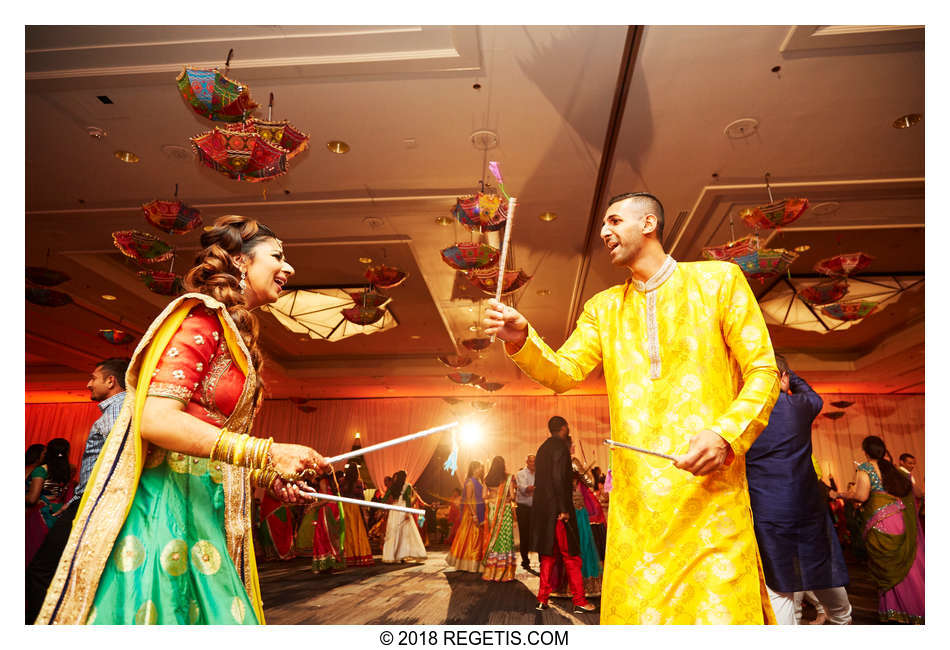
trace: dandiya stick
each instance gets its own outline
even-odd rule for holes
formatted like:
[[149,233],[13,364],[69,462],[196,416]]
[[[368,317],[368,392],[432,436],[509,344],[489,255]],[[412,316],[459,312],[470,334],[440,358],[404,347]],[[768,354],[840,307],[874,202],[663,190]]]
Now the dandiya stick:
[[318,499],[354,504],[360,506],[364,506],[389,510],[393,510],[415,514],[424,515],[425,511],[423,510],[377,502],[361,500],[334,495],[308,491],[300,489],[300,493],[305,496]]
[[[505,226],[505,231],[502,248],[498,264],[499,266],[499,273],[497,281],[495,300],[500,302],[502,295],[507,257],[509,247],[510,237],[513,226],[513,221],[517,204],[517,197],[511,197],[508,199],[507,220]],[[496,337],[494,333],[490,339],[491,344],[495,342]]]
[[458,425],[458,421],[428,429],[363,448],[355,450],[331,457],[325,459],[328,464],[358,456],[394,445],[430,435],[437,432],[452,428]]
[[605,439],[603,444],[610,446],[614,446],[635,451],[642,453],[667,459],[675,462],[678,459],[673,456],[645,449],[624,443],[617,442],[611,439]]

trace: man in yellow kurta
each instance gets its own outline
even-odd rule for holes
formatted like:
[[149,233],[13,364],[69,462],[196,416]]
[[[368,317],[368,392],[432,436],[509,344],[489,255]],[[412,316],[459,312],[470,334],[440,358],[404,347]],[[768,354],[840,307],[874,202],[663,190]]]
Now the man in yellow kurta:
[[601,606],[603,624],[759,624],[776,622],[767,597],[753,529],[743,455],[767,423],[778,392],[777,371],[770,339],[756,300],[738,266],[721,262],[678,263],[663,252],[660,240],[663,222],[662,206],[654,196],[636,192],[611,199],[600,233],[613,263],[631,270],[631,278],[590,298],[573,332],[557,353],[547,346],[518,311],[492,300],[485,316],[486,333],[504,339],[509,356],[529,376],[558,393],[568,390],[603,362],[610,411],[612,439],[675,456],[676,462],[619,448],[612,450],[613,478]]

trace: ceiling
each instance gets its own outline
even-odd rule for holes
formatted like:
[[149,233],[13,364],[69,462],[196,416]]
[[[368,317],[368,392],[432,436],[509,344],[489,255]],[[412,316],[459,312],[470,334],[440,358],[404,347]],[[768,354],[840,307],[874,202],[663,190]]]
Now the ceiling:
[[[294,335],[267,313],[260,314],[269,397],[330,398],[415,396],[480,397],[549,393],[525,377],[505,357],[499,343],[479,353],[466,369],[504,387],[493,393],[451,381],[437,356],[467,352],[461,341],[476,337],[483,295],[440,260],[440,249],[480,238],[460,226],[435,223],[486,177],[485,160],[498,160],[518,207],[511,238],[514,262],[533,278],[510,298],[555,348],[564,341],[586,299],[626,276],[610,265],[597,234],[608,196],[641,189],[660,196],[666,211],[665,245],[679,261],[699,260],[703,246],[720,244],[751,232],[736,215],[743,209],[767,203],[766,172],[775,198],[807,197],[813,206],[830,202],[770,237],[769,247],[811,246],[791,265],[791,278],[807,278],[822,257],[861,250],[876,258],[867,273],[915,278],[924,274],[924,151],[926,119],[906,130],[891,127],[900,115],[925,112],[923,28],[856,26],[673,27],[295,26],[250,27],[48,26],[26,28],[26,264],[64,270],[72,279],[60,286],[75,302],[59,309],[25,304],[27,401],[86,400],[86,374],[98,359],[132,352],[96,336],[100,328],[120,328],[139,336],[168,300],[147,290],[135,274],[140,269],[112,246],[111,232],[133,228],[157,235],[177,249],[173,270],[184,273],[198,248],[199,231],[167,236],[145,222],[141,203],[177,197],[201,211],[205,224],[224,214],[242,214],[261,219],[282,237],[297,287],[351,287],[366,284],[364,256],[408,271],[408,281],[388,291],[397,328],[332,343]],[[847,330],[817,333],[770,325],[773,343],[816,388],[827,392],[924,392],[924,292],[921,285]],[[273,118],[288,120],[311,137],[310,149],[290,161],[288,173],[264,184],[235,182],[195,162],[188,139],[216,125],[192,112],[174,85],[182,66],[221,67],[233,47],[229,76],[247,84],[266,119],[268,94],[274,93]],[[727,138],[726,127],[741,118],[754,118],[757,127]],[[597,371],[576,391],[603,394],[603,376]],[[127,165],[113,156],[116,150],[134,151],[141,162]],[[324,144],[334,139],[349,143],[349,153],[335,155]],[[498,140],[489,151],[475,132],[491,130]],[[760,298],[781,280],[750,283]],[[89,126],[107,131],[101,139],[89,136]],[[497,232],[480,239],[500,247]],[[538,219],[543,211],[557,214],[553,222]]]

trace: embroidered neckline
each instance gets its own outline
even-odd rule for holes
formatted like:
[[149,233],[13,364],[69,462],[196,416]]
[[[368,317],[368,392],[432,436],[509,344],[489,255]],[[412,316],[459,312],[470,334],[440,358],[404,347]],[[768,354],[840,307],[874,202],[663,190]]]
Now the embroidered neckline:
[[665,261],[653,276],[644,283],[632,277],[630,282],[633,287],[642,293],[653,291],[663,284],[672,274],[676,267],[677,261],[669,255],[667,255]]

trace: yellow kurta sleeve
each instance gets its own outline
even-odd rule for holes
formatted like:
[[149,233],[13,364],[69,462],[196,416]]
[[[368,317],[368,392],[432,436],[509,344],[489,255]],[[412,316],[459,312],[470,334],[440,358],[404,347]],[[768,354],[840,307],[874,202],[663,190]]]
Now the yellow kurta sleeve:
[[768,423],[770,414],[779,394],[778,375],[769,334],[756,300],[746,280],[738,266],[728,265],[729,277],[724,281],[720,294],[721,326],[724,339],[741,372],[743,384],[740,392],[727,409],[710,428],[727,441],[736,455],[745,453]]
[[559,393],[567,391],[583,380],[602,360],[602,352],[598,321],[593,309],[593,298],[587,302],[574,330],[566,342],[555,352],[544,342],[534,329],[529,325],[527,339],[520,350],[508,356],[533,380]]

